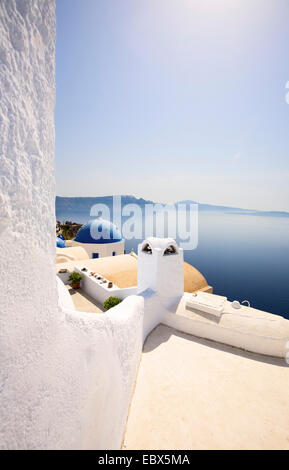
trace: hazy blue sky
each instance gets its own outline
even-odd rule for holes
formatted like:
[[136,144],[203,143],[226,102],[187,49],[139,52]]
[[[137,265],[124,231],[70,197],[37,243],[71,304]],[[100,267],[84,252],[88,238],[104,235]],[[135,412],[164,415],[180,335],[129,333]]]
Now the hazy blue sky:
[[162,202],[170,202],[184,199],[249,208],[281,210],[289,210],[289,106],[286,102],[286,84],[289,80],[289,0],[57,0],[57,44],[56,67],[57,100],[56,109],[56,164],[57,194],[67,196],[96,196],[116,194],[133,194]]

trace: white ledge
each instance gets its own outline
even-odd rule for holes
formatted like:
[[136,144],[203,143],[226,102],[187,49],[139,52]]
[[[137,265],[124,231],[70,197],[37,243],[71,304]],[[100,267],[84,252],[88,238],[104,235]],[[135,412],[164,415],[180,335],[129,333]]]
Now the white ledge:
[[224,310],[220,317],[186,307],[186,302],[191,294],[185,293],[183,296],[173,307],[166,311],[162,323],[175,328],[183,332],[191,334],[195,336],[208,339],[256,353],[277,357],[284,357],[289,344],[289,321],[279,316],[268,313],[249,307],[242,306],[241,309],[234,309],[228,300],[225,304]]

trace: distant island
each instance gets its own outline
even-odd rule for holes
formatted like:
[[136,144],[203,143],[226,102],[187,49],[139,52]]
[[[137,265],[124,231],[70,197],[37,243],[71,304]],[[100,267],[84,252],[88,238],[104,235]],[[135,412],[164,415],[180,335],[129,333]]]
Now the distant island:
[[[63,222],[69,220],[82,223],[89,219],[91,207],[95,204],[106,204],[112,212],[113,196],[95,197],[66,197],[56,196],[56,219]],[[192,203],[197,203],[200,212],[219,212],[231,214],[273,217],[289,218],[289,212],[281,211],[269,211],[251,210],[247,209],[198,203],[198,202],[191,200],[176,201],[175,204],[186,204],[187,206]],[[156,202],[137,197],[130,195],[122,195],[122,205],[133,204],[137,204],[141,207],[143,207],[147,204],[155,204]]]

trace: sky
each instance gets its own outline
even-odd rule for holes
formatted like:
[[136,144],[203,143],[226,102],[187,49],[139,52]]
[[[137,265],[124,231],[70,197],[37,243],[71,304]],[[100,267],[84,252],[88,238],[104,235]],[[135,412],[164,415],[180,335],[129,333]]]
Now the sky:
[[119,194],[131,194],[164,203],[189,199],[203,203],[264,210],[289,210],[289,0],[56,0],[57,33],[56,50],[56,102],[55,117],[56,139],[55,149],[57,194],[61,196],[101,196]]

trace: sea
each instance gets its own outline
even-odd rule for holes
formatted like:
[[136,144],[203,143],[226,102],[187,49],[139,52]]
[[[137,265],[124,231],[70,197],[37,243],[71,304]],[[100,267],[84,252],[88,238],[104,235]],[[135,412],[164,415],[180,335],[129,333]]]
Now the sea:
[[[198,269],[205,277],[209,285],[213,286],[214,293],[225,296],[230,300],[249,301],[252,307],[285,317],[289,319],[289,217],[270,215],[256,215],[243,212],[225,211],[220,210],[213,210],[199,211],[197,227],[197,243],[195,249],[184,250],[184,259]],[[70,207],[69,213],[58,211],[56,206],[56,216],[59,221],[72,220],[73,222],[84,223],[90,218],[85,211],[81,214],[79,210],[74,214]],[[130,252],[132,248],[136,252],[141,239],[126,240],[126,252]]]

